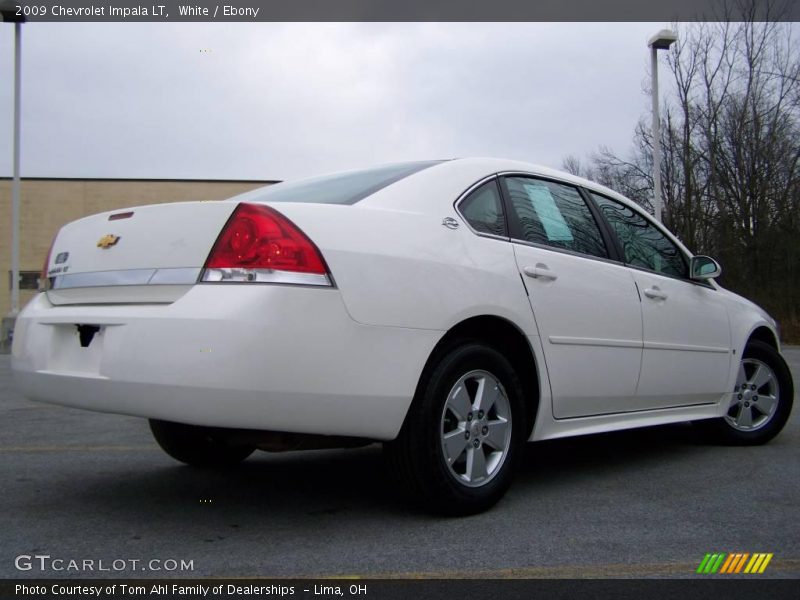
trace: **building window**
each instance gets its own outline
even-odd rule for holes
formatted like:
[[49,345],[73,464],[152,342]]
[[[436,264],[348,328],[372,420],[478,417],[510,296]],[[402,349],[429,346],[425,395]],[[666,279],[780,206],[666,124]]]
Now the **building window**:
[[[38,281],[41,274],[39,271],[19,271],[20,276],[19,285],[20,290],[38,290]],[[8,270],[8,286],[11,290],[13,281],[12,276],[12,271]]]

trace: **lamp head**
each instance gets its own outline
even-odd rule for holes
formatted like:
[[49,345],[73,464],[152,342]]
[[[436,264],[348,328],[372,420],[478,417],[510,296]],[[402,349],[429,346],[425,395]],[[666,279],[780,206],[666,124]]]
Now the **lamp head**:
[[677,35],[673,30],[663,29],[658,32],[648,40],[648,46],[657,50],[668,49],[677,39]]
[[19,23],[27,22],[25,16],[17,14],[18,10],[17,7],[20,3],[7,0],[0,0],[0,21],[4,22]]

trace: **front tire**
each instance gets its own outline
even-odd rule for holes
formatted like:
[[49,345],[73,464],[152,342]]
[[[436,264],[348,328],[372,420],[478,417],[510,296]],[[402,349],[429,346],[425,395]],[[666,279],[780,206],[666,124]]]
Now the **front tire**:
[[396,474],[403,490],[413,502],[437,513],[457,516],[478,513],[491,507],[502,497],[511,484],[515,463],[525,438],[524,394],[520,380],[509,361],[498,351],[481,343],[468,341],[454,346],[424,372],[406,420],[397,439],[385,445],[388,462]]
[[251,446],[230,444],[214,435],[212,429],[204,427],[151,419],[149,422],[152,433],[157,443],[168,455],[177,460],[192,466],[201,467],[223,467],[237,464],[244,460],[254,452],[255,448]]
[[785,426],[792,409],[794,392],[791,372],[781,356],[772,346],[754,339],[747,346],[741,358],[736,382],[727,414],[721,418],[702,421],[697,424],[712,441],[732,445],[757,445],[766,443],[775,437]]

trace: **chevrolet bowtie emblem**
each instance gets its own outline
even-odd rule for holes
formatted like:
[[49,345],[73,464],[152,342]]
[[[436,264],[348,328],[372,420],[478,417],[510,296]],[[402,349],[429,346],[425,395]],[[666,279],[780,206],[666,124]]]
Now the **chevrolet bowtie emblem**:
[[107,249],[117,244],[121,237],[111,234],[107,234],[101,238],[97,243],[97,247],[104,249]]

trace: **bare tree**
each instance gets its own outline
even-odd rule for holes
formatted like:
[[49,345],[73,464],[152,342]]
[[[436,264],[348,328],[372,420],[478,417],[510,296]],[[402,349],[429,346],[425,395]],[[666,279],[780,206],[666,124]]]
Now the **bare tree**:
[[574,155],[567,155],[562,161],[562,169],[567,172],[573,175],[584,177],[586,177],[586,172],[583,167],[582,163],[580,159]]
[[[665,223],[694,251],[716,254],[725,266],[722,283],[760,303],[779,317],[789,338],[800,339],[800,149],[800,51],[795,24],[778,21],[778,3],[740,0],[734,6],[724,5],[723,19],[716,23],[698,23],[679,28],[679,42],[673,46],[667,58],[673,85],[664,102],[661,147]],[[625,160],[604,146],[591,156],[588,166],[572,155],[565,165],[624,194],[649,209],[653,193],[652,168],[652,136],[642,120],[635,130],[633,153]]]

